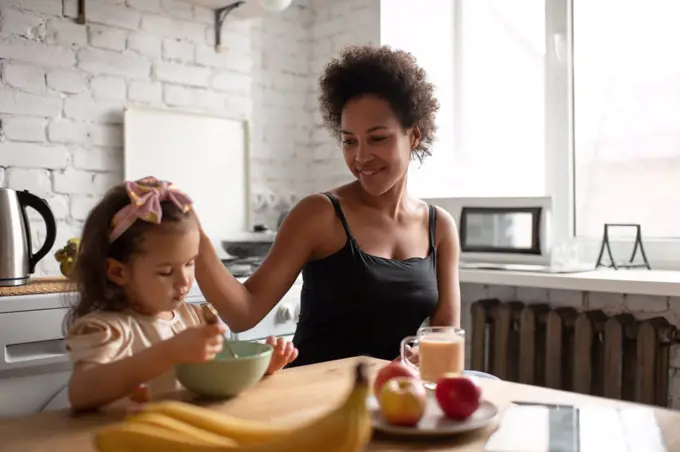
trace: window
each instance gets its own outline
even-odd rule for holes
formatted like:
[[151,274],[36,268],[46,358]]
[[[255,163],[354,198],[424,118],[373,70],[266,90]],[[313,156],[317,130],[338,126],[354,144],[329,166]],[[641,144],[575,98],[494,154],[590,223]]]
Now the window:
[[511,196],[539,196],[545,194],[544,131],[545,11],[544,0],[457,0],[449,2],[441,0],[420,0],[416,2],[381,2],[381,43],[413,53],[436,87],[439,103],[437,141],[423,165],[414,160],[409,173],[409,190],[418,197],[435,197],[495,196],[499,193]]
[[540,196],[545,194],[544,124],[545,84],[545,0],[459,0],[457,82],[458,115],[455,130],[459,135],[456,143],[457,169],[454,174],[459,181],[455,196]]
[[[680,183],[680,57],[676,47],[680,39],[680,3],[676,0],[518,0],[511,2],[499,0],[456,0],[461,24],[457,36],[462,57],[458,61],[457,129],[460,133],[456,149],[469,189],[455,196],[485,196],[552,195],[554,206],[554,245],[572,244],[585,261],[594,262],[598,255],[604,223],[641,223],[645,250],[653,268],[680,268]],[[628,229],[625,237],[614,237],[614,252],[617,260],[625,260],[633,249],[632,237]],[[483,187],[474,181],[492,180]]]
[[429,79],[437,88],[436,94],[441,107],[437,116],[437,141],[433,144],[432,153],[422,165],[415,159],[410,166],[408,182],[410,191],[415,195],[421,197],[441,197],[452,196],[457,190],[458,178],[452,176],[457,168],[456,155],[454,151],[453,119],[454,97],[454,22],[453,3],[440,0],[418,0],[417,2],[385,1],[381,2],[381,43],[410,52],[416,57],[418,64],[426,70]]
[[[562,210],[572,207],[572,232],[580,245],[581,251],[594,260],[602,236],[604,223],[638,223],[642,226],[643,243],[653,269],[680,269],[680,188],[680,57],[677,48],[680,37],[680,3],[676,0],[565,0],[571,19],[571,48],[569,64],[563,68],[571,71],[572,106],[569,126],[557,121],[557,127],[571,128],[573,167],[572,206],[561,206]],[[632,251],[632,238],[629,229],[626,237],[615,246],[616,258],[622,260]]]
[[575,181],[575,232],[578,237],[601,237],[604,223],[640,223],[644,238],[665,238],[680,237],[680,111],[680,2],[676,0],[573,0],[574,159]]
[[[420,197],[553,196],[553,245],[573,245],[585,262],[597,259],[604,223],[641,223],[646,254],[654,269],[680,269],[680,57],[680,0],[452,0],[422,0],[427,4],[407,8],[403,2],[381,2],[381,42],[413,52],[436,84],[442,109],[439,115],[439,140],[422,169],[415,163],[409,177],[410,190]],[[624,260],[632,249],[631,236],[614,238],[615,258]]]

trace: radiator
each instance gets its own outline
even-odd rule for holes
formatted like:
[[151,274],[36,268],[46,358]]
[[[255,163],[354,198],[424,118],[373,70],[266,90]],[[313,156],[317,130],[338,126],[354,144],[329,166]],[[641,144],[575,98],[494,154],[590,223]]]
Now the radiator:
[[608,316],[601,311],[580,312],[572,308],[553,308],[544,304],[525,304],[521,302],[502,303],[494,299],[475,301],[471,306],[471,368],[493,374],[504,380],[660,406],[668,407],[670,345],[680,342],[679,331],[665,319],[660,317],[639,321],[629,314]]

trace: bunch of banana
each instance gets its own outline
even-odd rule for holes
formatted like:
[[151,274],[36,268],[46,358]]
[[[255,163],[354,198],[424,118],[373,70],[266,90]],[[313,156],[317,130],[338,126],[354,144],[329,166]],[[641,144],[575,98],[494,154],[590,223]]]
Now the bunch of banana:
[[66,246],[56,251],[55,258],[60,264],[60,270],[63,276],[70,278],[72,277],[72,272],[74,268],[77,257],[80,240],[79,238],[73,238],[68,240]]
[[121,452],[125,451],[166,452],[358,452],[363,451],[371,436],[371,425],[366,403],[366,398],[369,390],[364,365],[358,363],[353,388],[343,403],[337,408],[315,420],[296,428],[273,426],[267,423],[236,418],[208,409],[180,402],[167,401],[147,404],[141,413],[134,415],[123,422],[106,427],[96,433],[95,444],[99,452]]

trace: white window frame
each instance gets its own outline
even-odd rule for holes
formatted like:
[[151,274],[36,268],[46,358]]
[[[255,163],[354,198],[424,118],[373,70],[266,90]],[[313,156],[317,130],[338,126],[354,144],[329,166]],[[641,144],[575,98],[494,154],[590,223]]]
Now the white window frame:
[[[546,0],[546,177],[546,186],[547,194],[553,196],[554,222],[553,236],[557,243],[564,241],[575,246],[581,258],[587,261],[595,261],[599,253],[602,237],[577,237],[575,229],[574,169],[573,64],[573,29],[572,22],[573,0]],[[677,238],[644,238],[644,223],[642,229],[645,254],[653,269],[664,270],[680,270],[680,230]],[[627,260],[633,248],[632,242],[612,241],[612,250],[617,261]],[[641,255],[638,251],[635,262],[641,262]]]
[[[556,245],[567,244],[576,248],[579,256],[584,262],[596,262],[603,237],[577,237],[575,233],[574,165],[573,88],[573,32],[572,22],[573,0],[546,0],[546,20],[545,37],[546,41],[545,80],[545,194],[553,198],[552,242]],[[677,238],[658,239],[644,236],[645,231],[643,223],[642,227],[644,251],[653,270],[680,270],[680,230]],[[461,78],[462,54],[461,50],[462,0],[454,0],[454,129],[460,131],[462,126],[461,95],[462,91]],[[633,242],[610,241],[616,261],[627,261],[633,248]],[[461,133],[455,133],[455,149],[461,149]],[[641,262],[641,255],[638,250],[635,262]],[[604,261],[609,262],[605,254]]]

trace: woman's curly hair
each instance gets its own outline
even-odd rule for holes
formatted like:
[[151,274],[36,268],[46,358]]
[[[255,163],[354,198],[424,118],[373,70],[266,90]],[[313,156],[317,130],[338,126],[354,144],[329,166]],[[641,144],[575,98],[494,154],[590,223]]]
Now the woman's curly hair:
[[335,58],[326,66],[325,71],[320,80],[320,90],[319,103],[324,124],[339,138],[342,109],[349,100],[365,95],[374,95],[387,101],[404,128],[418,126],[421,133],[421,140],[413,152],[419,160],[431,154],[430,149],[435,137],[436,126],[435,119],[440,104],[434,95],[435,86],[428,82],[425,70],[418,66],[415,58],[410,53],[400,50],[394,50],[387,46],[352,46],[345,49],[339,58]]

